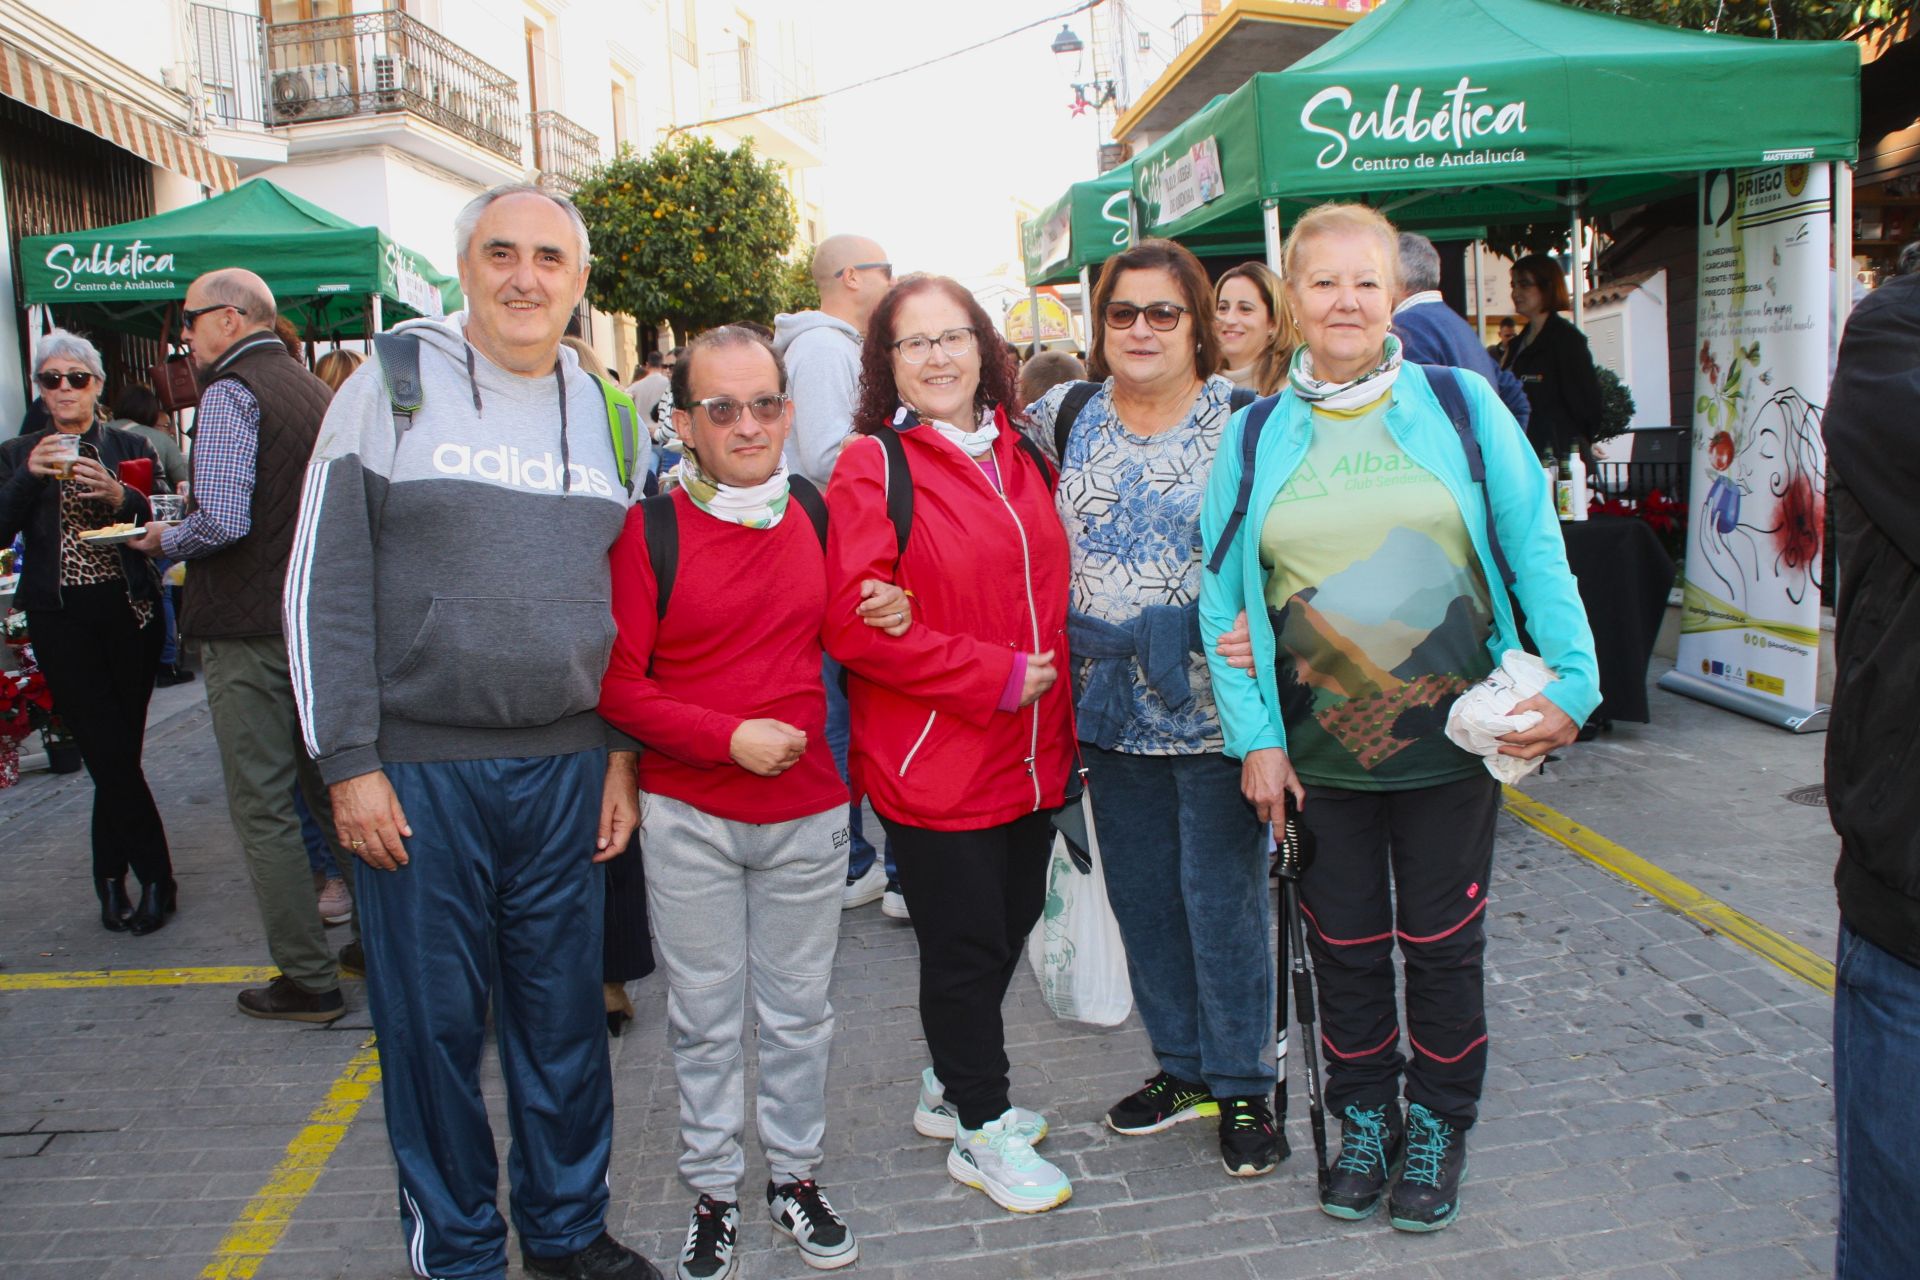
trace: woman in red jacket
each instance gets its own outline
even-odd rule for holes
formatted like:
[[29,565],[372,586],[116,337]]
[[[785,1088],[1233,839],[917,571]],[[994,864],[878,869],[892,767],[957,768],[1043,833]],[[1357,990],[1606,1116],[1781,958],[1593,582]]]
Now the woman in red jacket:
[[[1010,1106],[1001,1005],[1026,938],[1042,912],[1053,811],[1061,805],[1073,755],[1067,687],[1055,682],[1065,660],[1069,554],[1052,499],[1052,472],[1008,420],[1017,378],[1011,358],[977,301],[952,279],[922,275],[898,282],[868,323],[855,430],[837,464],[830,487],[828,651],[848,669],[852,733],[849,775],[854,797],[869,796],[892,841],[921,956],[920,1009],[931,1058],[913,1123],[924,1136],[953,1137],[948,1172],[1012,1211],[1051,1209],[1072,1195],[1068,1179],[1031,1149],[1047,1130],[1039,1114]],[[850,620],[868,578],[892,581],[914,596],[913,627],[894,639]],[[904,486],[910,486],[911,510],[900,511]]]

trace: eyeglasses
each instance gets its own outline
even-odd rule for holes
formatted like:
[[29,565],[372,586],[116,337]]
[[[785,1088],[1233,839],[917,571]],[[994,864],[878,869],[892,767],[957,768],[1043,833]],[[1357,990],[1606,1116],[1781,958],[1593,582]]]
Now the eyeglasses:
[[957,357],[969,351],[974,345],[975,335],[972,327],[958,327],[944,331],[935,337],[916,335],[893,342],[892,347],[907,364],[922,365],[929,359],[936,344],[950,357]]
[[218,310],[230,308],[240,315],[248,314],[246,309],[233,304],[213,304],[205,307],[182,310],[181,315],[181,327],[183,332],[191,329],[200,317]]
[[94,375],[87,370],[61,371],[43,370],[35,373],[35,379],[39,386],[48,391],[56,390],[64,379],[69,387],[75,390],[85,389],[94,380]]
[[890,281],[893,277],[893,267],[891,263],[885,261],[855,264],[844,269],[840,274],[843,275],[850,271],[871,270],[880,270]]
[[1162,332],[1171,331],[1178,327],[1182,315],[1190,312],[1188,307],[1168,302],[1156,302],[1143,306],[1125,302],[1109,302],[1103,311],[1106,327],[1121,330],[1131,329],[1140,315],[1145,314],[1150,329]]
[[743,403],[735,398],[723,396],[694,401],[691,406],[705,409],[710,422],[717,427],[730,427],[739,421],[743,408],[750,411],[754,419],[762,425],[773,425],[779,421],[790,398],[784,394],[767,394]]

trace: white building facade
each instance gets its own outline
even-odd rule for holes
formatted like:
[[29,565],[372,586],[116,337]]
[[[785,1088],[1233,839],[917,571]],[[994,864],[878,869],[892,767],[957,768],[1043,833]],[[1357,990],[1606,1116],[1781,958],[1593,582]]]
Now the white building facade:
[[[533,179],[564,195],[593,164],[625,144],[645,152],[673,128],[695,129],[728,146],[747,138],[785,170],[803,241],[824,235],[808,175],[825,160],[818,113],[806,106],[764,111],[813,91],[810,15],[827,7],[810,0],[181,0],[0,0],[0,46],[57,58],[64,72],[166,124],[240,181],[261,176],[354,222],[378,226],[450,274],[455,267],[451,228],[455,212],[475,193],[497,183]],[[627,376],[639,359],[640,336],[627,318],[594,315],[589,336],[608,364]],[[167,210],[217,191],[220,183],[153,164],[150,207],[131,216]],[[9,430],[18,408],[0,381],[0,431]],[[80,228],[33,226],[23,233]],[[24,229],[7,228],[13,246]]]

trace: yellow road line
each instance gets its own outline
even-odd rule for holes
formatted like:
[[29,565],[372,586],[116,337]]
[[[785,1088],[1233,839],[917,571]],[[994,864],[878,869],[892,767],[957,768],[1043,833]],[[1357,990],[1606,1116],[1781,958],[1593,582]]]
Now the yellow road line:
[[196,968],[107,970],[0,974],[0,992],[89,988],[188,985],[224,985],[268,982],[280,972],[274,967],[201,967]]
[[1516,819],[1550,837],[1677,910],[1704,927],[1725,936],[1793,976],[1831,995],[1835,987],[1835,972],[1833,963],[1572,819],[1510,787],[1504,787],[1506,809]]
[[228,1230],[208,1265],[199,1274],[199,1280],[250,1280],[274,1249],[300,1204],[312,1190],[353,1120],[380,1080],[377,1052],[371,1037],[335,1080],[324,1100],[311,1112],[303,1129],[288,1143],[284,1156],[260,1191],[254,1196]]

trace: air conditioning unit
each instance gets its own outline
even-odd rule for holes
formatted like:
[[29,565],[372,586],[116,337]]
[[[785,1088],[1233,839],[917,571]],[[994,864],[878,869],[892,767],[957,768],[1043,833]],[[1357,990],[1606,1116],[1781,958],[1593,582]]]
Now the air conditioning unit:
[[350,115],[355,111],[352,82],[347,68],[335,62],[295,66],[272,72],[271,91],[274,116],[277,122],[304,121]]

